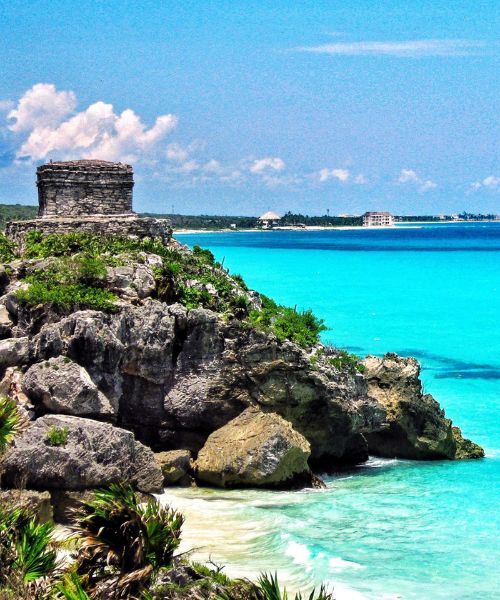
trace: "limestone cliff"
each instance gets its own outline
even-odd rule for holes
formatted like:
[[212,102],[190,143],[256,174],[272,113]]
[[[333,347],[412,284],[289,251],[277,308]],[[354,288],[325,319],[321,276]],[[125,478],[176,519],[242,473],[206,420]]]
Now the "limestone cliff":
[[[21,257],[9,246],[12,255],[0,273],[0,362],[1,390],[17,399],[33,423],[7,455],[5,481],[12,483],[16,476],[36,488],[81,489],[121,478],[137,481],[146,492],[158,488],[161,467],[148,465],[146,446],[156,451],[183,450],[205,457],[216,440],[231,444],[227,432],[238,436],[238,427],[249,427],[242,414],[272,413],[291,429],[274,444],[273,427],[260,427],[256,461],[247,470],[224,464],[230,485],[280,485],[308,471],[309,467],[326,470],[367,460],[369,451],[383,455],[428,459],[428,448],[436,448],[432,458],[464,458],[480,454],[475,446],[455,433],[437,404],[420,394],[417,364],[392,357],[390,369],[369,359],[367,374],[356,358],[333,348],[325,348],[316,340],[321,327],[312,315],[283,308],[247,289],[240,277],[231,277],[207,252],[197,248],[194,253],[174,242],[163,244],[74,234],[44,237],[37,233],[28,238]],[[47,433],[51,426],[68,429],[68,444],[56,449],[48,446]],[[46,480],[32,468],[42,457],[47,463]],[[409,389],[417,400],[406,409]],[[216,483],[220,480],[215,474],[199,479]],[[198,473],[214,469],[198,462]],[[49,477],[50,467],[57,470],[57,480]],[[113,470],[114,457],[124,451]],[[254,474],[265,473],[259,483]]]

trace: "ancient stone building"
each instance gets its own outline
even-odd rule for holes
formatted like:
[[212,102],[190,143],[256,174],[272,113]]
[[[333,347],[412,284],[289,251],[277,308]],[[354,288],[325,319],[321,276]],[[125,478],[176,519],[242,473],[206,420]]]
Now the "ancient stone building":
[[130,214],[132,210],[133,170],[130,165],[97,160],[77,160],[79,161],[55,162],[42,165],[37,170],[37,182],[39,202],[39,216],[43,218],[47,217],[62,216],[72,217],[111,214]]
[[74,160],[76,161],[53,162],[37,167],[37,181],[39,205],[39,216],[36,220],[11,222],[7,224],[6,234],[20,243],[28,231],[37,230],[46,233],[65,233],[75,231],[109,235],[127,235],[137,237],[156,237],[168,242],[172,232],[169,221],[165,219],[141,218],[132,210],[133,168],[129,165],[98,160]]

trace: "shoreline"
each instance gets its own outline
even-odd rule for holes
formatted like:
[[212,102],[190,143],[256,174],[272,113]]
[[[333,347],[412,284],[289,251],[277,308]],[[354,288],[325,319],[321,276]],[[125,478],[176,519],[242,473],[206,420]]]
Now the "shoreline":
[[301,232],[308,231],[312,232],[317,231],[348,231],[357,230],[361,231],[382,230],[403,230],[409,228],[416,229],[421,228],[426,225],[447,225],[454,224],[458,225],[466,223],[500,223],[497,219],[487,221],[415,221],[399,222],[392,226],[372,226],[368,227],[362,226],[307,226],[303,227],[289,226],[278,226],[271,229],[248,228],[238,229],[223,228],[219,229],[184,228],[174,229],[174,238],[177,234],[181,235],[204,234],[237,233],[270,233],[274,231],[292,231]]

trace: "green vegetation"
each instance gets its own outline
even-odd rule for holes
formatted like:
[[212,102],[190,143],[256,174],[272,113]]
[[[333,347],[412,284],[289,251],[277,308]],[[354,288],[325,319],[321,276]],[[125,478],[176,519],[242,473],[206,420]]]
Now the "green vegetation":
[[14,436],[20,432],[23,427],[23,421],[20,416],[15,401],[6,397],[0,397],[0,455],[6,450],[13,440]]
[[[277,574],[268,574],[264,573],[259,578],[257,584],[253,585],[250,595],[248,597],[249,600],[292,600],[288,595],[286,589],[281,590],[278,580]],[[304,598],[300,592],[294,595],[294,600],[334,600],[333,595],[327,592],[325,587],[321,586],[318,595],[314,589]],[[216,595],[216,600],[236,600],[235,596],[229,591],[224,590]]]
[[46,435],[46,440],[49,445],[54,446],[64,446],[67,442],[69,434],[69,429],[66,427],[58,427],[54,426],[49,429]]
[[[73,531],[76,535],[72,540],[76,547],[71,566],[58,565],[53,523],[39,524],[29,511],[15,507],[0,512],[0,599],[43,600],[50,598],[70,600],[89,600],[93,598],[119,598],[133,600],[186,600],[195,598],[211,600],[289,600],[287,592],[280,589],[277,576],[263,574],[255,584],[247,580],[232,580],[222,572],[222,567],[210,561],[207,565],[189,561],[183,556],[174,558],[174,553],[178,549],[183,518],[178,512],[160,505],[153,497],[143,502],[128,484],[116,484],[94,492],[93,498],[83,501],[79,510],[74,513]],[[334,600],[322,587],[319,593],[311,592],[306,598],[310,600]],[[185,574],[177,581],[175,573],[180,567],[181,573],[193,573],[186,578]],[[303,600],[300,593],[295,596],[295,600]]]
[[318,343],[320,333],[326,329],[324,323],[309,310],[302,311],[279,305],[262,295],[263,310],[253,308],[248,288],[240,275],[230,276],[209,250],[194,246],[192,253],[181,247],[167,246],[158,240],[111,236],[99,236],[85,233],[55,234],[45,235],[33,230],[26,237],[22,258],[43,261],[26,265],[18,277],[29,284],[27,288],[19,290],[17,294],[20,304],[29,307],[44,305],[62,313],[85,309],[91,309],[112,312],[119,310],[116,303],[117,297],[107,287],[107,269],[113,266],[145,262],[149,253],[161,257],[161,263],[152,268],[156,284],[156,298],[167,303],[180,302],[189,309],[202,307],[224,314],[229,319],[237,319],[241,322],[274,333],[279,341],[292,340],[305,349]]
[[26,590],[35,581],[53,574],[57,566],[56,557],[56,551],[53,547],[53,537],[54,525],[50,523],[39,524],[29,512],[19,507],[0,511],[0,592],[5,597],[19,598],[24,597],[17,594],[19,588]]
[[328,358],[328,363],[333,366],[340,370],[346,370],[354,374],[357,372],[362,373],[365,371],[365,368],[361,361],[361,359],[356,355],[343,350],[334,349],[335,355]]
[[0,262],[9,262],[15,258],[15,247],[14,243],[9,240],[4,234],[0,233]]
[[17,221],[34,219],[38,214],[38,207],[30,205],[11,204],[0,204],[0,230],[4,230],[8,221]]
[[99,579],[109,576],[109,568],[113,569],[114,575],[118,576],[118,587],[130,588],[130,592],[139,590],[150,581],[152,574],[161,568],[171,566],[174,552],[179,546],[183,516],[153,500],[142,504],[133,489],[129,486],[114,484],[105,489],[97,490],[93,499],[82,503],[81,512],[73,529],[83,541],[79,553],[79,573],[86,576],[90,585],[96,584]]
[[318,343],[320,332],[327,330],[323,320],[319,319],[309,310],[299,312],[294,309],[279,305],[269,298],[261,295],[262,303],[262,310],[259,311],[255,310],[251,311],[249,317],[252,324],[257,327],[267,331],[272,331],[281,342],[287,339],[293,341],[304,348],[310,347]]

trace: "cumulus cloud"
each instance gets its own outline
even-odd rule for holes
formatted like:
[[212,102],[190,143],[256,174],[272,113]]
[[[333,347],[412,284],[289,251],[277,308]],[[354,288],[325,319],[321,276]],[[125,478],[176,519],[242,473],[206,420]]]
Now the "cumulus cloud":
[[281,158],[275,157],[267,157],[260,159],[254,160],[252,165],[250,167],[250,172],[256,174],[265,173],[263,172],[282,171],[285,167],[285,162]]
[[399,177],[398,180],[399,183],[417,182],[421,181],[420,180],[415,171],[410,169],[402,169]]
[[422,179],[417,173],[417,172],[411,169],[402,169],[398,178],[397,182],[401,184],[411,184],[416,185],[419,192],[424,193],[432,190],[438,188],[437,183],[429,179]]
[[160,115],[149,129],[132,109],[127,109],[119,114],[115,113],[113,105],[98,101],[82,111],[75,112],[77,104],[75,93],[68,91],[58,91],[53,84],[36,84],[22,96],[15,108],[9,112],[8,117],[11,121],[9,128],[12,132],[28,136],[21,145],[16,154],[17,159],[40,160],[50,157],[58,159],[79,158],[98,158],[111,160],[138,161],[154,149],[176,127],[178,120],[174,114]]
[[341,182],[347,182],[350,177],[350,172],[346,169],[336,168],[332,169],[324,168],[319,171],[319,181],[323,183],[331,179],[336,179]]
[[16,132],[23,132],[32,130],[36,128],[52,128],[58,125],[70,114],[74,111],[77,105],[76,95],[71,91],[64,91],[58,92],[54,84],[38,83],[23,94],[16,107],[9,112],[8,119],[15,121],[8,126],[10,130]]
[[490,175],[486,177],[481,181],[477,181],[471,184],[471,188],[474,190],[477,190],[483,187],[490,189],[495,189],[500,188],[500,177],[494,175]]
[[397,41],[376,41],[342,42],[328,43],[323,45],[299,47],[293,50],[301,52],[350,56],[390,56],[402,58],[439,57],[451,57],[477,55],[483,52],[486,46],[485,42],[477,40],[457,39],[425,39],[421,40]]

